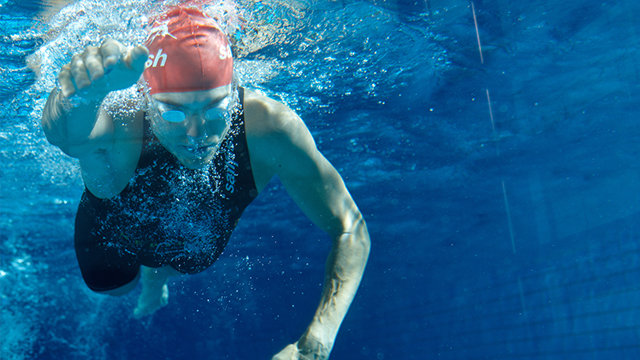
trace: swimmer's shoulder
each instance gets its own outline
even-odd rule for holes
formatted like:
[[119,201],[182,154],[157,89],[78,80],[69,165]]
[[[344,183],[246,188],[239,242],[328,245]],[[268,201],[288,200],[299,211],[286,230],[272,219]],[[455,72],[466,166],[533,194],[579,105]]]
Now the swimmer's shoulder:
[[303,125],[302,121],[294,111],[284,104],[268,97],[251,90],[245,89],[244,107],[245,119],[245,126],[248,137],[258,136],[262,137],[271,134],[276,134],[293,130],[298,126]]
[[313,141],[306,127],[300,118],[288,106],[268,97],[249,90],[245,90],[244,113],[245,128],[254,179],[257,188],[260,192],[277,172],[284,158],[297,148],[304,148],[310,145],[313,146]]

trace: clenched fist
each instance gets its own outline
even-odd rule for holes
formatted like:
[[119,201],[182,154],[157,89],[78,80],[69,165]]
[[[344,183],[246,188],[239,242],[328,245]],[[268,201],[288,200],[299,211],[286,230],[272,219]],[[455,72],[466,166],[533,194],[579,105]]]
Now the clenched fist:
[[70,63],[63,66],[58,77],[63,96],[68,97],[77,94],[86,99],[95,100],[104,98],[109,92],[126,88],[136,83],[144,70],[148,55],[148,49],[143,46],[137,46],[131,49],[112,39],[106,39],[100,47],[89,46],[80,54],[74,55]]

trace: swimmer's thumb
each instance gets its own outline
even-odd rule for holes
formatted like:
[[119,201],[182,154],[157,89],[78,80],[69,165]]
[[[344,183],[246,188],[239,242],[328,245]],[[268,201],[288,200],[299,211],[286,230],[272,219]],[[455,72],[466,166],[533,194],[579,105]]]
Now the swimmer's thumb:
[[149,56],[149,52],[147,48],[143,46],[137,46],[132,49],[128,53],[124,60],[127,67],[135,71],[140,73],[144,71],[146,62]]

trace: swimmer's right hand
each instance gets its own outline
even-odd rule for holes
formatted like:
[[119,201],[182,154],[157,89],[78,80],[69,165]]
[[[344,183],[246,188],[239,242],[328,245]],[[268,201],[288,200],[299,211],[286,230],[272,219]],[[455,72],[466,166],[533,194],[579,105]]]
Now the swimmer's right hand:
[[105,97],[109,92],[124,89],[136,83],[144,70],[149,53],[147,47],[139,46],[129,49],[117,41],[108,38],[98,47],[88,46],[83,53],[74,55],[70,63],[63,66],[58,77],[63,97],[69,97],[77,94],[88,100],[99,100]]

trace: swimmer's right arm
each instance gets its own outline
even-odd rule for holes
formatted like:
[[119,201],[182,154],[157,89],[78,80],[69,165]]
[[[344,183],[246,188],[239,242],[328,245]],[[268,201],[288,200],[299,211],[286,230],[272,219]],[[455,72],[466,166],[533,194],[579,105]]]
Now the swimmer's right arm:
[[99,47],[87,47],[82,54],[75,55],[69,64],[63,66],[58,77],[60,87],[52,91],[43,111],[42,124],[47,140],[70,156],[78,158],[94,153],[99,150],[108,150],[113,143],[113,122],[110,115],[100,105],[109,92],[126,88],[136,83],[144,70],[144,66],[148,56],[148,50],[142,46],[128,49],[115,40],[108,39]]
[[66,105],[70,101],[63,96],[59,89],[55,89],[51,92],[44,109],[42,119],[42,125],[47,139],[51,144],[60,148],[63,152],[72,157],[79,158],[84,154],[94,152],[101,147],[105,147],[109,143],[113,130],[112,120],[103,110],[99,110],[100,101],[89,101],[76,106]]

